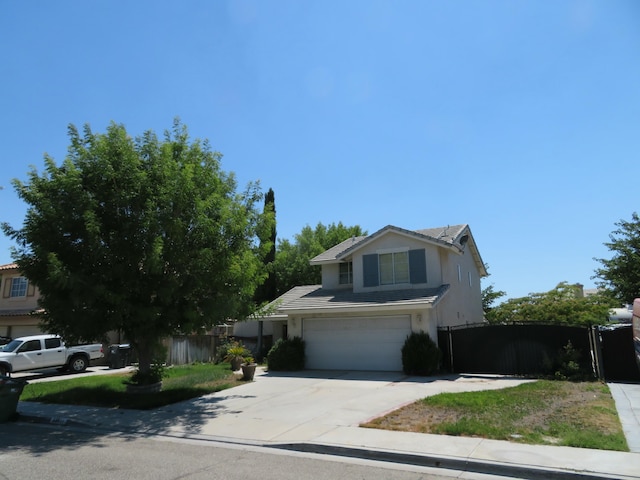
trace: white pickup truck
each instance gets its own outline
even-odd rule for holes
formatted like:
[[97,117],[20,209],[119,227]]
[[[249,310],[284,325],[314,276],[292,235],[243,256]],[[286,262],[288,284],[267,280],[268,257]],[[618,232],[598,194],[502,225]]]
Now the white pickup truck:
[[66,347],[60,337],[55,335],[34,335],[15,339],[0,348],[0,375],[7,375],[14,372],[51,368],[67,369],[76,372],[82,372],[87,368],[92,360],[96,360],[104,356],[102,344],[95,344]]

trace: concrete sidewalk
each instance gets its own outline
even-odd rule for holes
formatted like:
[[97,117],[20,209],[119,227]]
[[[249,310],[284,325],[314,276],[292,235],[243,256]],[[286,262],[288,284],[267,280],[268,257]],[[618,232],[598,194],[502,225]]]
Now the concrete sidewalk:
[[630,451],[640,453],[640,383],[609,383],[608,385],[615,402],[618,413],[627,442]]
[[550,446],[534,446],[502,441],[367,429],[357,426],[369,419],[426,396],[438,393],[504,388],[525,381],[520,379],[476,376],[454,376],[431,378],[406,377],[401,374],[373,372],[304,372],[300,374],[272,374],[260,371],[253,382],[225,391],[150,411],[120,410],[20,402],[18,410],[23,420],[85,427],[102,431],[161,435],[236,443],[363,458],[525,478],[640,478],[640,453],[632,453]]

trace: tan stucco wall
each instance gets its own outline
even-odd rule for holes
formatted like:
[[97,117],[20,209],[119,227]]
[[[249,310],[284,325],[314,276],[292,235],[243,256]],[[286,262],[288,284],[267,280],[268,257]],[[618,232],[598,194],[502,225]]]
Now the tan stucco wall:
[[339,264],[330,264],[322,266],[322,285],[324,289],[338,289],[342,288],[351,289],[353,285],[343,285],[339,284]]
[[31,285],[27,289],[27,295],[23,297],[11,297],[7,296],[11,287],[11,279],[22,276],[17,269],[5,269],[0,275],[0,335],[14,338],[22,336],[45,333],[40,329],[40,317],[28,314],[38,309],[38,299],[40,295],[39,289]]
[[5,289],[10,288],[8,284],[12,278],[21,276],[17,271],[9,272],[4,271],[2,274],[0,284],[0,310],[20,310],[25,309],[34,310],[38,308],[38,298],[40,297],[40,293],[37,287],[28,295],[24,297],[5,297],[4,295]]
[[[443,269],[443,282],[450,285],[449,291],[442,300],[437,308],[441,315],[438,321],[438,326],[452,326],[479,323],[483,320],[481,282],[473,257],[468,248],[460,255],[442,249],[440,253]],[[458,266],[460,266],[460,276],[458,272]],[[468,279],[471,273],[471,280]]]
[[[239,321],[234,323],[233,328],[233,336],[244,337],[257,337],[258,335],[259,326],[258,321],[250,320],[252,321]],[[273,322],[268,320],[263,321],[263,335],[273,335]]]

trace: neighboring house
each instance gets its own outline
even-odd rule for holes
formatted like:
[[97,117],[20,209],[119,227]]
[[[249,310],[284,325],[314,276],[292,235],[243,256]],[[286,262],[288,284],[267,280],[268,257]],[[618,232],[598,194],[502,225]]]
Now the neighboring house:
[[16,264],[0,265],[0,336],[15,338],[23,336],[43,333],[39,326],[39,317],[33,313],[39,310],[38,304],[39,290],[26,279],[20,272]]
[[616,323],[621,323],[632,324],[633,305],[629,304],[622,308],[614,308],[610,310],[608,318],[609,322]]
[[[290,290],[275,301],[275,311],[265,322],[274,339],[298,336],[306,342],[306,367],[312,369],[340,369],[398,371],[402,369],[401,348],[407,336],[412,332],[425,331],[437,342],[437,328],[483,322],[483,316],[480,280],[487,272],[468,224],[412,231],[389,225],[372,234],[347,240],[312,259],[310,264],[322,266],[322,285],[299,286]],[[239,322],[234,332],[237,336],[246,335],[255,328],[255,323]]]

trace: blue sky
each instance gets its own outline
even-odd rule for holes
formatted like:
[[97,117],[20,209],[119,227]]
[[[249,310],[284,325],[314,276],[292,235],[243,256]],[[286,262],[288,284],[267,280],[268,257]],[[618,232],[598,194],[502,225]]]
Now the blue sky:
[[[593,287],[594,258],[611,256],[604,245],[617,222],[640,210],[633,181],[640,176],[640,3],[635,0],[566,1],[322,0],[158,1],[0,1],[0,68],[2,75],[0,130],[0,219],[19,228],[27,210],[9,182],[14,178],[26,180],[30,165],[42,172],[45,151],[61,163],[68,147],[67,124],[88,125],[99,133],[112,121],[124,124],[133,136],[149,129],[162,133],[178,115],[194,137],[205,138],[224,155],[222,169],[235,172],[240,188],[254,180],[275,191],[279,239],[290,239],[306,225],[341,222],[373,232],[389,224],[413,230],[468,222],[491,275],[485,282],[513,297],[552,289],[561,280]],[[9,238],[1,236],[0,264],[11,262]]]

